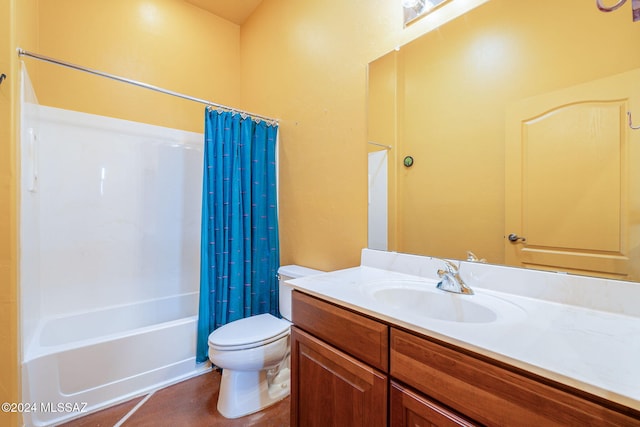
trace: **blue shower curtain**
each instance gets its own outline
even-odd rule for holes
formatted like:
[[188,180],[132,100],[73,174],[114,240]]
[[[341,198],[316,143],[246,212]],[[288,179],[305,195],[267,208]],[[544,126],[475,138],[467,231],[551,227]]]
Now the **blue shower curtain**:
[[276,146],[277,126],[236,113],[218,111],[207,108],[205,112],[205,137],[202,209],[200,299],[197,344],[197,362],[205,362],[208,357],[208,335],[215,329],[231,321],[257,314],[268,313],[278,315],[278,287],[277,270],[279,266],[279,253],[276,182]]

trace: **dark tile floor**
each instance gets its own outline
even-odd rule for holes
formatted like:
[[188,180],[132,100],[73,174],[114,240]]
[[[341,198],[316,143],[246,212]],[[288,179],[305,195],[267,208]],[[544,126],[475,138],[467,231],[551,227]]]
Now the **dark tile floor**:
[[290,423],[289,419],[290,397],[258,413],[231,420],[222,417],[217,411],[216,406],[220,381],[220,372],[215,370],[156,391],[136,409],[139,404],[149,395],[136,398],[115,406],[71,421],[59,427],[101,427],[124,426],[130,427],[147,426],[168,426],[174,427],[191,426],[198,427],[202,426],[241,427],[257,426],[274,427],[289,427]]

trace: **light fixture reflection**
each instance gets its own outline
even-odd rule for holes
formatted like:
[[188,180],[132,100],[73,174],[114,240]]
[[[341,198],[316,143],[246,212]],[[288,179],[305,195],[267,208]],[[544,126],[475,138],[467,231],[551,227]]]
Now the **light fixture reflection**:
[[159,11],[157,5],[150,2],[144,2],[139,7],[139,12],[142,20],[148,24],[153,25],[158,23],[159,19]]
[[424,15],[435,8],[443,3],[444,3],[450,0],[401,0],[403,8],[404,16],[404,23],[405,27],[410,23],[415,20]]
[[402,4],[403,8],[413,8],[420,3],[420,0],[402,0]]

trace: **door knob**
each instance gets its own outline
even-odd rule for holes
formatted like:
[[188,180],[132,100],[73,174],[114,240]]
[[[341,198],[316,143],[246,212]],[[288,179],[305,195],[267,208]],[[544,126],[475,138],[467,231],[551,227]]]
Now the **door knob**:
[[519,241],[525,242],[526,240],[526,238],[518,236],[518,235],[513,233],[508,235],[508,240],[511,242],[515,243]]

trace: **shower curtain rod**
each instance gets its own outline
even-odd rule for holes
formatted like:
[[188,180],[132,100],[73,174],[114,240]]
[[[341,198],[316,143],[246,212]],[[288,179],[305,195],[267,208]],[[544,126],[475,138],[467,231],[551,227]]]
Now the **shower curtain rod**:
[[31,52],[18,48],[17,51],[19,56],[25,56],[76,70],[85,72],[110,79],[148,89],[173,96],[229,111],[247,115],[256,118],[262,119],[268,122],[275,123],[279,123],[278,119],[271,118],[246,111],[215,103],[207,100],[194,97],[183,94],[138,81],[110,74],[49,57]]

